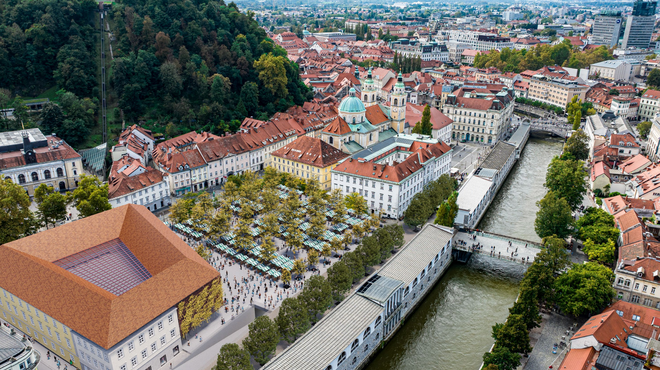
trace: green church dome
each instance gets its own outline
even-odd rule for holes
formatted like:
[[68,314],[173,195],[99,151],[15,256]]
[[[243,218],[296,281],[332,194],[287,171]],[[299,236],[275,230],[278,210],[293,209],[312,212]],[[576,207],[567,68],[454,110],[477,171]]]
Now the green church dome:
[[345,97],[341,102],[339,108],[339,112],[346,113],[360,113],[366,111],[365,107],[363,103],[359,98],[355,96],[356,91],[353,87],[349,91],[349,96]]

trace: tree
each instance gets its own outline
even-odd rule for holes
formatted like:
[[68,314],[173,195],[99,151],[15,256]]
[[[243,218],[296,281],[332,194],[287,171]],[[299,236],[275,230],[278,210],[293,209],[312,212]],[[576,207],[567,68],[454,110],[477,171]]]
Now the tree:
[[183,86],[183,82],[181,77],[179,73],[179,68],[175,62],[167,62],[160,66],[160,79],[165,92],[173,96],[179,96],[181,92]]
[[343,261],[338,261],[331,266],[327,271],[327,278],[329,283],[331,287],[333,299],[340,301],[344,298],[344,294],[348,292],[352,285],[353,278],[349,269]]
[[510,314],[505,324],[499,328],[496,334],[496,342],[495,347],[500,346],[508,349],[514,353],[529,353],[531,350],[528,328],[522,315],[516,314]]
[[454,221],[458,212],[458,206],[456,202],[458,196],[458,192],[454,191],[450,197],[442,203],[438,209],[436,216],[435,223],[441,225],[449,227],[453,227]]
[[428,200],[427,196],[423,193],[416,193],[404,213],[404,223],[411,227],[416,227],[425,223],[433,212],[432,206]]
[[571,233],[572,229],[573,220],[570,207],[568,203],[564,198],[560,198],[554,191],[549,191],[544,198],[537,202],[539,209],[536,215],[535,224],[535,230],[539,237],[544,238],[553,235],[563,239],[567,237]]
[[571,315],[576,317],[601,311],[606,306],[611,303],[615,293],[611,285],[614,278],[614,274],[609,268],[594,262],[590,262],[583,264],[574,264],[571,269],[561,275],[556,279],[554,287],[557,295],[557,303],[564,313]]
[[318,264],[319,260],[319,255],[317,251],[315,250],[310,250],[308,253],[308,261],[309,265],[314,266],[315,266]]
[[34,198],[37,204],[39,218],[48,230],[49,225],[65,218],[68,212],[67,209],[67,197],[64,195],[56,191],[52,187],[45,184],[42,184],[35,189]]
[[412,131],[414,133],[431,136],[432,134],[432,125],[430,121],[431,115],[430,110],[430,106],[426,105],[423,111],[421,120],[416,124]]
[[345,263],[346,267],[350,270],[353,283],[356,282],[363,277],[364,277],[365,273],[364,263],[360,254],[354,252],[350,252],[344,254],[341,261]]
[[606,264],[612,264],[615,260],[615,240],[612,239],[600,244],[598,244],[591,239],[587,239],[583,245],[583,249],[584,253],[588,255],[589,260],[594,261],[600,262]]
[[262,54],[260,58],[254,61],[254,66],[258,74],[259,79],[268,91],[277,98],[285,97],[288,93],[287,86],[287,77],[285,65],[286,61],[284,56],[276,56],[271,53],[266,54]]
[[175,200],[173,204],[170,207],[169,218],[172,223],[176,224],[184,222],[190,219],[192,209],[194,205],[194,199],[190,198],[180,198]]
[[318,315],[323,313],[332,303],[332,290],[330,285],[324,277],[319,275],[314,275],[308,279],[303,290],[299,296],[300,301],[304,307],[308,310],[310,320],[315,322]]
[[652,126],[652,123],[648,121],[644,121],[639,123],[636,127],[639,134],[643,139],[647,139],[649,133]]
[[260,365],[264,365],[275,352],[277,344],[281,338],[277,326],[267,315],[263,315],[256,318],[253,322],[249,324],[249,336],[243,340],[243,346],[254,358]]
[[205,260],[209,260],[207,259],[211,256],[211,252],[202,244],[199,244],[195,249],[195,250],[199,256],[203,258]]
[[579,111],[575,112],[572,128],[573,130],[577,130],[579,129],[581,124],[582,114],[581,110],[577,110]]
[[81,174],[78,186],[70,195],[70,200],[74,202],[77,209],[81,217],[86,217],[109,210],[112,208],[108,200],[108,184],[102,184],[100,180],[95,176],[88,176],[84,174]]
[[347,208],[352,209],[355,213],[359,215],[367,213],[368,209],[367,201],[359,194],[354,192],[347,195],[345,199],[345,203]]
[[310,320],[307,308],[300,299],[291,297],[283,300],[280,309],[278,316],[275,320],[280,334],[287,342],[292,343],[296,340],[298,336],[306,332],[310,327]]
[[292,270],[292,274],[293,273],[300,275],[304,274],[305,270],[306,270],[305,265],[305,264],[301,258],[297,258],[299,259],[294,260],[294,265]]
[[589,155],[588,138],[586,134],[582,130],[578,129],[569,138],[564,146],[564,153],[570,154],[574,159],[579,160],[584,160],[588,159]]
[[227,343],[221,347],[214,370],[253,370],[253,367],[250,362],[250,354],[245,349],[241,349],[238,344],[232,343]]
[[660,70],[654,69],[648,74],[647,81],[646,80],[647,86],[656,87],[660,87]]
[[491,352],[487,352],[483,355],[483,359],[484,365],[488,366],[495,365],[498,370],[515,370],[520,364],[521,356],[517,353],[513,353],[505,347],[495,347]]
[[575,120],[575,116],[576,112],[581,111],[581,100],[579,100],[579,96],[575,95],[574,95],[570,102],[568,103],[566,108],[567,116],[567,121],[572,124]]
[[29,208],[31,202],[29,196],[22,187],[7,179],[0,179],[0,243],[4,244],[31,234],[35,231],[35,220],[33,215]]
[[40,125],[44,133],[48,134],[55,133],[60,133],[61,135],[60,129],[64,123],[65,117],[59,105],[51,102],[47,102],[43,107],[39,117],[41,122]]
[[290,283],[291,279],[291,272],[289,269],[283,268],[282,271],[281,279],[283,283],[287,285]]
[[231,85],[230,79],[219,74],[215,74],[211,79],[211,90],[210,92],[212,100],[220,104],[225,104],[229,97],[228,95],[230,91]]
[[584,195],[587,189],[585,180],[587,173],[584,168],[582,161],[566,159],[565,161],[556,156],[551,162],[546,173],[546,181],[544,186],[551,191],[555,192],[561,197],[566,199],[572,210],[574,210],[582,204]]

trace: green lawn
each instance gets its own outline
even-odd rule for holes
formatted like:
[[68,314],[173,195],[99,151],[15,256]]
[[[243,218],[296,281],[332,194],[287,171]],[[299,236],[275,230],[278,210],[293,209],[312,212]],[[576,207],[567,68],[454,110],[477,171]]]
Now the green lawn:
[[36,97],[39,98],[47,98],[51,101],[53,101],[57,102],[59,98],[58,94],[57,96],[57,91],[59,91],[59,89],[57,86],[53,86]]

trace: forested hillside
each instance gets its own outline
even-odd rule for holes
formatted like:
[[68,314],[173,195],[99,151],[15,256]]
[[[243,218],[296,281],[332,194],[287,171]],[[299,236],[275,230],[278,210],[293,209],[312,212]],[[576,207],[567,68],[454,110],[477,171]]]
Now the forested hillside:
[[309,91],[300,79],[297,65],[289,61],[284,50],[274,45],[250,14],[241,14],[234,3],[226,5],[223,1],[196,1],[129,0],[114,5],[112,11],[117,41],[112,79],[119,105],[128,121],[144,119],[156,125],[174,122],[167,130],[203,129],[215,132],[234,131],[245,116],[267,119],[277,111],[282,111],[295,104],[302,104],[309,95]]
[[93,52],[94,43],[92,21],[98,4],[92,0],[0,0],[0,88],[8,89],[13,95],[32,96],[40,93],[56,83],[59,87],[83,97],[91,96],[96,83],[96,67]]

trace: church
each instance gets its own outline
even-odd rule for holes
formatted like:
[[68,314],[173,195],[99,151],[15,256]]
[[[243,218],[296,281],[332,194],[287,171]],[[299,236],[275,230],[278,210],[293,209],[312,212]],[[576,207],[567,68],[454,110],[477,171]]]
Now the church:
[[[370,67],[366,79],[361,83],[360,98],[355,87],[349,89],[348,95],[343,98],[338,108],[338,116],[321,131],[321,139],[336,148],[350,154],[355,153],[399,134],[410,134],[415,126],[421,119],[424,106],[417,105],[407,102],[407,94],[401,73],[399,73],[388,102],[384,104],[378,100],[379,95],[372,77],[372,71]],[[432,135],[434,139],[449,144],[452,128],[452,120],[435,108],[431,106],[431,123],[433,127]]]

